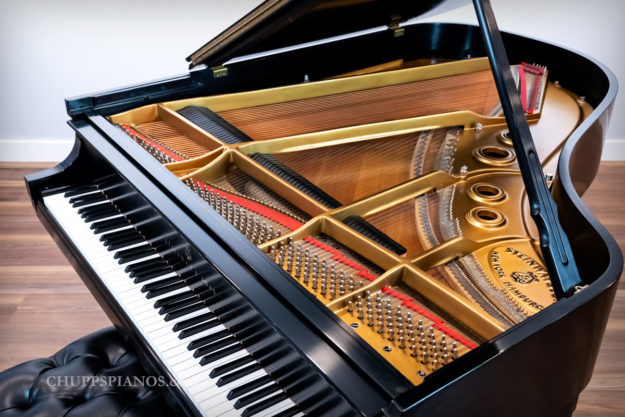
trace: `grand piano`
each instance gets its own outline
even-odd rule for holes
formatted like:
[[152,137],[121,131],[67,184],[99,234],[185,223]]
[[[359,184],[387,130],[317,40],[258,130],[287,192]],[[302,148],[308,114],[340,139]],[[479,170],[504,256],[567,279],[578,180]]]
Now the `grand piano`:
[[616,243],[579,198],[594,179],[617,86],[613,73],[591,58],[543,42],[499,32],[488,0],[474,0],[479,25],[403,23],[451,5],[441,0],[400,1],[268,0],[188,57],[191,71],[182,76],[65,100],[75,138],[74,149],[59,166],[25,177],[38,216],[113,322],[141,355],[148,369],[170,381],[167,399],[180,416],[313,416],[570,416],[591,376],[624,261]]

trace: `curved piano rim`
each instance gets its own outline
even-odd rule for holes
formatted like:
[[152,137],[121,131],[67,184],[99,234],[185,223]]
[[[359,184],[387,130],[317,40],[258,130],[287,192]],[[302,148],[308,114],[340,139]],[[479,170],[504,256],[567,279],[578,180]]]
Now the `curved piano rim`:
[[[497,415],[505,408],[507,415],[570,415],[579,395],[590,379],[623,265],[623,257],[615,240],[584,204],[580,196],[592,182],[598,168],[606,127],[617,91],[617,81],[609,69],[593,59],[567,49],[517,35],[502,33],[510,62],[528,61],[544,64],[549,68],[552,80],[558,80],[563,87],[584,97],[595,109],[568,139],[560,155],[556,179],[553,184],[553,194],[558,204],[561,222],[571,241],[582,276],[588,286],[571,298],[562,300],[503,333],[429,376],[421,385],[412,388],[395,398],[386,410],[391,415]],[[428,56],[437,51],[437,58],[459,59],[485,55],[478,28],[470,25],[433,23],[408,25],[402,38],[396,40],[386,31],[237,62],[229,66],[230,80],[220,82],[198,73],[68,100],[68,112],[75,117],[92,111],[102,116],[169,99],[261,88],[300,82],[299,74],[309,70],[319,79],[333,75],[320,57],[330,54],[338,61],[330,67],[337,72],[344,72],[351,67],[366,67],[375,64],[366,52],[373,49],[383,51],[374,57],[380,62],[397,51]],[[272,68],[260,79],[250,80],[246,73]],[[241,260],[249,264],[260,259],[253,253],[240,253]],[[148,159],[124,148],[125,153],[137,163]],[[166,98],[162,92],[167,84],[177,86]],[[584,155],[584,165],[577,165],[580,155]],[[133,98],[119,97],[131,91]],[[268,269],[257,265],[259,271]]]
[[[509,391],[516,391],[520,401],[514,401],[515,411],[508,415],[554,415],[551,400],[557,398],[569,398],[568,402],[560,404],[561,415],[569,415],[574,410],[578,396],[590,380],[620,276],[623,269],[623,256],[616,241],[583,202],[581,197],[593,180],[599,167],[605,132],[618,88],[616,77],[607,67],[592,58],[568,49],[517,35],[502,33],[511,62],[515,62],[515,55],[527,50],[515,48],[522,45],[539,51],[535,61],[547,66],[555,80],[560,80],[562,67],[574,68],[580,76],[578,80],[566,79],[561,85],[587,99],[595,109],[569,136],[559,156],[557,174],[552,186],[552,192],[559,209],[560,220],[571,242],[586,287],[570,298],[561,300],[503,333],[446,367],[419,386],[397,399],[397,407],[408,415],[441,415],[462,409],[467,397],[474,398],[484,391],[467,382],[472,378],[477,383],[492,380],[487,376],[498,374],[492,368],[497,358],[507,352],[509,368],[518,370],[502,378],[503,388],[497,384],[490,387],[491,402],[482,403],[484,415],[489,415],[514,400]],[[465,28],[469,34],[473,25],[435,24],[455,32]],[[547,360],[541,359],[542,365],[531,364],[531,352],[541,353]],[[541,368],[548,372],[534,375],[530,382],[522,379],[533,370]],[[566,337],[565,341],[570,342],[569,351],[563,351],[563,343],[558,337]],[[475,45],[476,39],[471,39],[472,46],[479,52],[481,45]],[[523,397],[535,399],[529,407]],[[455,401],[454,407],[441,406]],[[463,379],[461,394],[458,384]],[[501,362],[494,368],[507,366]],[[590,82],[584,83],[586,77],[590,77]],[[539,59],[551,55],[550,59]]]

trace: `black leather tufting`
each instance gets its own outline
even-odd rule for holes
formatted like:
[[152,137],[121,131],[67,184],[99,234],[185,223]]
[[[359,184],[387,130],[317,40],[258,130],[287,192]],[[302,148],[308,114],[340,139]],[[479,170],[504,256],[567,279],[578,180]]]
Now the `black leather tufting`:
[[37,359],[15,366],[0,373],[0,417],[84,417],[153,417],[174,415],[162,396],[164,382],[146,373],[134,353],[127,348],[122,338],[114,328],[107,328],[82,338],[70,344],[49,358]]

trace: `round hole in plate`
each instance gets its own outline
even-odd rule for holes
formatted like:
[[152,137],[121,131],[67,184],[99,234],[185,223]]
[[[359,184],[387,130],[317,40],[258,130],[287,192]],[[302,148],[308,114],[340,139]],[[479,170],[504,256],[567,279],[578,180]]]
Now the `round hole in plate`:
[[357,329],[359,326],[359,324],[355,322],[353,324],[352,322],[350,326],[355,329]]
[[490,165],[508,165],[512,163],[515,159],[513,152],[508,149],[501,146],[495,145],[487,145],[479,147],[474,150],[473,155],[477,160],[483,163]]
[[514,145],[513,144],[512,139],[508,130],[507,130],[500,132],[497,136],[500,142],[505,145],[510,147]]
[[467,220],[475,226],[482,228],[490,229],[502,227],[506,223],[506,219],[504,215],[500,212],[491,208],[487,207],[474,207],[467,215]]
[[423,377],[427,376],[426,375],[426,372],[422,370],[420,370],[417,372],[418,376]]
[[484,197],[491,198],[496,196],[500,194],[500,190],[496,187],[485,184],[477,186],[476,190],[478,194]]
[[476,216],[480,219],[487,222],[492,222],[498,219],[497,213],[495,213],[489,210],[479,210],[476,212]]
[[497,203],[503,201],[507,196],[505,192],[498,186],[487,183],[474,183],[468,190],[467,194],[474,200],[485,203]]
[[384,346],[383,349],[385,352],[391,352],[392,350],[393,349],[389,346]]

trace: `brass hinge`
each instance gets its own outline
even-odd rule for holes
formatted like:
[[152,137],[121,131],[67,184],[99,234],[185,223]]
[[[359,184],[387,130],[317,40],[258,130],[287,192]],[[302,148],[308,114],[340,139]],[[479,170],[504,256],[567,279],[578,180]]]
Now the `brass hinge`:
[[394,14],[391,17],[391,21],[389,25],[388,24],[388,28],[394,32],[394,37],[399,37],[403,36],[405,32],[404,28],[400,26],[401,20],[401,16]]
[[576,294],[578,293],[587,287],[589,286],[587,285],[578,285],[574,287],[574,294]]
[[228,76],[228,68],[224,66],[216,66],[211,68],[213,74],[213,78],[219,78]]

